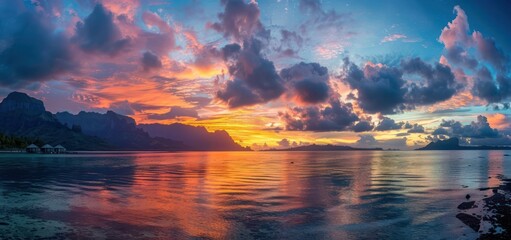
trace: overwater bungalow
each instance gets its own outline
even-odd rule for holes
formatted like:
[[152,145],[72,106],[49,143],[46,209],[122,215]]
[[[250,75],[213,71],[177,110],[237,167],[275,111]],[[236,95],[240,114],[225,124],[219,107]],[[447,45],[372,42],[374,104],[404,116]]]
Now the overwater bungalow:
[[29,153],[38,153],[40,152],[40,148],[36,145],[34,144],[30,144],[30,145],[26,147],[26,152]]
[[67,151],[66,148],[61,145],[58,145],[54,147],[54,153],[60,154],[61,153],[65,153]]
[[54,153],[54,147],[50,146],[52,145],[46,144],[45,145],[41,147],[41,152],[44,153]]

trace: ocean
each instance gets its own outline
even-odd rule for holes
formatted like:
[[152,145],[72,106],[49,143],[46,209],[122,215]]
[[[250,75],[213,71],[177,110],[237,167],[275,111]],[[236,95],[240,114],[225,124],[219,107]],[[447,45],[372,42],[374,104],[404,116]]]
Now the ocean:
[[511,177],[511,151],[340,151],[336,152],[180,152],[174,153],[146,152],[55,155],[0,154],[0,239],[251,239],[473,239],[477,237],[475,232],[454,216],[460,212],[457,208],[468,193],[476,202],[492,192],[484,188],[499,186],[499,177]]

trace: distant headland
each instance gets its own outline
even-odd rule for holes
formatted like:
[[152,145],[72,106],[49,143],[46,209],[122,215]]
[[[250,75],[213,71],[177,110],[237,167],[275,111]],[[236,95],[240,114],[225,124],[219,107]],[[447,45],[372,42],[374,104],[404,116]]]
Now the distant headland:
[[424,147],[416,149],[417,150],[511,150],[511,146],[463,146],[459,144],[459,139],[455,137],[452,138],[444,140],[439,140],[435,142],[430,143]]

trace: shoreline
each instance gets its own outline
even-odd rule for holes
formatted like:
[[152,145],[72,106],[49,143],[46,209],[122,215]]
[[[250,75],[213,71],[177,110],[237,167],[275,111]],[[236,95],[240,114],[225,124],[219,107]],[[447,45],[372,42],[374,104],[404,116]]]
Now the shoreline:
[[463,202],[458,206],[459,212],[456,216],[456,218],[480,235],[477,239],[511,239],[511,179],[498,176],[501,182],[499,186],[490,188],[480,188],[479,191],[486,191],[491,189],[493,194],[490,196],[484,195],[485,197],[479,200],[470,200],[470,195],[467,195],[467,201]]

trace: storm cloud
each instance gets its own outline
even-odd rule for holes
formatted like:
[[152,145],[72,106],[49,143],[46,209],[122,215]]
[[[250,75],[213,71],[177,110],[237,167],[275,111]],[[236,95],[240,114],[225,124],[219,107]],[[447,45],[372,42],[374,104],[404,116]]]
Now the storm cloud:
[[70,45],[68,40],[63,33],[57,32],[49,21],[39,14],[31,11],[27,11],[18,15],[13,25],[8,27],[13,30],[11,32],[6,29],[2,30],[4,34],[0,34],[0,43],[6,47],[0,50],[0,85],[7,86],[15,88],[24,87],[31,83],[35,83],[53,78],[62,73],[74,70],[77,66],[70,49]]
[[341,102],[337,99],[331,98],[328,105],[324,107],[317,106],[299,107],[295,107],[286,112],[279,113],[281,120],[285,122],[286,130],[297,131],[314,131],[318,132],[327,131],[340,131],[347,130],[357,122],[359,118],[353,111],[351,104]]
[[278,98],[284,93],[285,89],[283,81],[277,72],[273,63],[262,56],[261,51],[262,43],[256,39],[252,39],[244,42],[243,48],[237,44],[230,44],[225,46],[222,51],[232,80],[228,80],[216,94],[217,98],[226,103],[230,108],[234,108],[253,105],[267,102]]
[[114,22],[114,17],[111,11],[104,8],[102,4],[97,4],[92,12],[83,22],[81,21],[76,24],[76,35],[74,39],[83,51],[88,52],[98,52],[112,56],[117,54],[128,46],[130,42],[130,38],[123,38],[118,27]]
[[411,105],[427,105],[432,104],[450,99],[462,87],[456,81],[454,75],[448,66],[437,63],[433,66],[430,65],[424,62],[419,58],[415,58],[403,61],[401,64],[404,73],[412,74],[416,74],[422,77],[424,81],[421,85],[414,82],[410,84],[408,93],[406,97],[407,103]]
[[329,79],[328,69],[316,63],[307,63],[301,62],[288,68],[282,69],[280,75],[287,85],[291,89],[289,94],[297,99],[300,103],[312,104],[324,102],[329,98],[330,90],[328,81]]
[[367,64],[361,69],[347,58],[345,58],[342,69],[343,73],[341,80],[347,83],[352,90],[357,90],[358,96],[356,99],[360,107],[367,113],[381,113],[386,114],[400,112],[405,108],[405,95],[407,91],[405,86],[405,82],[402,78],[402,73],[398,68],[390,67],[380,64]]

